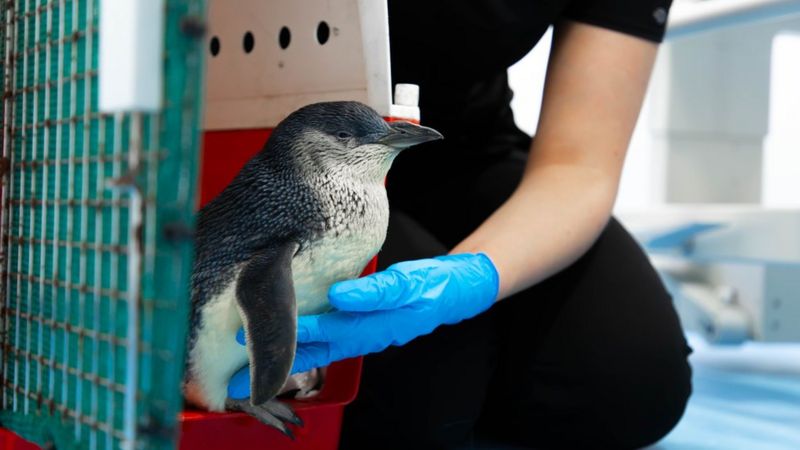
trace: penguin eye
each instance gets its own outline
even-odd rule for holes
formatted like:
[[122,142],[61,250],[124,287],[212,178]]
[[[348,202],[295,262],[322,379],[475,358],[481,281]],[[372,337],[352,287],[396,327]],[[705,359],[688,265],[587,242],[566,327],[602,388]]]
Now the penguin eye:
[[344,131],[341,131],[337,133],[337,137],[341,139],[347,139],[352,137],[352,134],[349,133]]

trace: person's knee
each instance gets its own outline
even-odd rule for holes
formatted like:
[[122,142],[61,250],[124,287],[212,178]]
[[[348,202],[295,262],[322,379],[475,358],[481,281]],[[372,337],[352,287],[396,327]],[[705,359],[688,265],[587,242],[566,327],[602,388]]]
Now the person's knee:
[[691,370],[686,357],[675,356],[671,357],[655,356],[649,361],[645,361],[636,369],[623,374],[609,374],[606,380],[598,380],[599,397],[594,411],[598,419],[598,437],[604,448],[639,448],[655,443],[664,437],[677,425],[684,413],[691,391]]
[[661,439],[676,426],[683,414],[691,392],[691,369],[687,360],[689,350],[682,339],[667,346],[666,338],[649,340],[644,335],[638,339],[642,345],[630,345],[613,355],[605,354],[597,358],[585,358],[570,371],[545,365],[532,372],[534,377],[529,386],[521,385],[516,390],[522,394],[505,401],[505,423],[491,423],[492,432],[503,430],[515,441],[539,448],[598,448],[631,449],[644,447]]

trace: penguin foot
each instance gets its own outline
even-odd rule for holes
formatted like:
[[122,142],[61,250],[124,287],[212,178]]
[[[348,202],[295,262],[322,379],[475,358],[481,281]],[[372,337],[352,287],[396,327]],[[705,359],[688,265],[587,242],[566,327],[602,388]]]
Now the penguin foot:
[[232,411],[240,411],[252,416],[264,424],[275,428],[294,441],[294,435],[288,427],[287,423],[302,427],[303,422],[288,405],[275,399],[270,400],[265,403],[258,405],[252,405],[248,399],[232,399],[228,398],[225,405],[227,410]]

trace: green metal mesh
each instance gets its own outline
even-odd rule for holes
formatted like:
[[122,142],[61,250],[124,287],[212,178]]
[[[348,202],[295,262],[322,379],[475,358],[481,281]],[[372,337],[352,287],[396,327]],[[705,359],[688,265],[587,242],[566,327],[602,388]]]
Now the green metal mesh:
[[204,0],[166,0],[164,77],[165,107],[159,114],[98,114],[98,46],[99,0],[2,0],[0,7],[0,68],[4,81],[1,169],[8,168],[2,179],[1,237],[2,373],[0,424],[42,445],[53,443],[59,449],[173,448],[175,443],[177,416],[182,404],[179,386],[182,377],[192,246],[184,231],[191,228],[194,214],[202,53],[193,20],[204,16]]

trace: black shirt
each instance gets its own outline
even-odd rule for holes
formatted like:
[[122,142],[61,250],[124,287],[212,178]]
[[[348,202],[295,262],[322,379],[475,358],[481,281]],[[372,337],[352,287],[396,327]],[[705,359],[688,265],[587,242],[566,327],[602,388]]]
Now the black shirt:
[[396,192],[413,183],[417,192],[426,179],[442,178],[443,174],[482,164],[515,148],[526,149],[530,139],[514,126],[510,105],[512,94],[508,86],[506,69],[527,54],[539,40],[551,24],[563,19],[574,20],[614,30],[656,42],[663,38],[670,0],[389,0],[389,10],[392,75],[394,83],[412,83],[420,85],[420,105],[423,124],[436,128],[444,134],[446,140],[412,150],[398,158],[390,177],[390,190]]
[[629,34],[660,43],[663,36],[667,13],[671,0],[391,0],[389,4],[390,31],[395,72],[401,78],[432,74],[430,70],[457,69],[467,72],[466,76],[481,75],[506,69],[530,51],[550,25],[561,19],[569,19],[587,23]]

